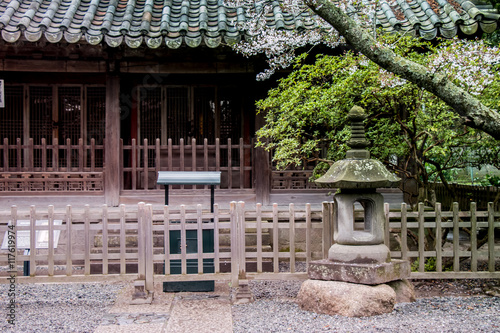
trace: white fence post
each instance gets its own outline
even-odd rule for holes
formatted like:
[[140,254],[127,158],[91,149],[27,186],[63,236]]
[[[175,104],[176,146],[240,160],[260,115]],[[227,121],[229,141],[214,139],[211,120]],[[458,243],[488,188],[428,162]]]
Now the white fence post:
[[138,246],[138,280],[145,280],[146,271],[145,260],[145,239],[143,224],[144,226],[145,214],[144,210],[145,202],[138,202],[138,211],[137,213],[138,223],[137,227],[138,231],[138,238],[137,242]]
[[232,201],[230,204],[230,221],[231,227],[230,231],[231,239],[231,279],[232,287],[239,287],[239,281],[238,277],[239,267],[239,257],[238,234],[237,230],[238,228],[236,206],[236,202]]
[[145,289],[149,292],[153,292],[154,288],[154,282],[153,278],[154,274],[153,249],[153,233],[152,229],[153,219],[153,210],[151,204],[146,204],[145,215],[143,229],[144,233],[145,257],[144,255],[145,263]]
[[334,222],[333,223],[334,215],[333,217],[335,207],[333,202],[328,202],[324,201],[326,202],[322,202],[322,212],[323,234],[323,257],[324,259],[328,258],[328,252],[330,248],[333,244],[333,240]]
[[241,201],[238,204],[238,208],[237,212],[238,218],[237,217],[238,225],[238,242],[237,246],[239,247],[238,255],[239,253],[239,266],[238,275],[239,279],[246,279],[246,255],[245,232],[245,202]]

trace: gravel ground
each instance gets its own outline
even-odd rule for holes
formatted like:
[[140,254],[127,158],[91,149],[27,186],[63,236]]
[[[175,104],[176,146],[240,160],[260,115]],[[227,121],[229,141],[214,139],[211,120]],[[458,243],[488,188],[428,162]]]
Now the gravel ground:
[[239,305],[233,305],[233,326],[234,332],[412,332],[500,332],[500,297],[485,296],[493,288],[498,288],[500,281],[496,280],[419,280],[413,281],[418,296],[434,295],[438,294],[442,297],[431,297],[419,298],[416,302],[397,304],[393,313],[378,316],[361,318],[352,318],[337,316],[322,315],[301,310],[294,299],[300,289],[301,281],[250,281],[250,287],[256,299],[254,303]]
[[[300,289],[301,281],[250,281],[250,287],[256,299],[253,303],[233,306],[233,332],[412,332],[500,332],[500,297],[485,296],[487,292],[493,289],[498,291],[500,280],[420,280],[413,282],[418,296],[438,295],[442,297],[433,297],[419,298],[416,302],[396,305],[395,311],[390,314],[364,318],[351,318],[323,315],[300,310],[294,299]],[[85,283],[62,284],[17,284],[16,330],[4,320],[0,321],[0,332],[93,332],[115,301],[118,291],[125,285],[121,284]],[[0,288],[0,307],[3,311],[2,318],[7,314],[8,294],[9,286],[2,284]]]
[[353,332],[500,332],[499,314],[500,310],[500,297],[436,297],[419,299],[413,303],[398,304],[392,313],[373,317],[355,318],[336,316],[321,315],[301,310],[292,300],[282,300],[262,299],[250,304],[233,306],[233,326],[234,332]]
[[2,319],[0,325],[0,332],[28,332],[32,333],[39,332],[93,332],[116,299],[117,293],[124,286],[119,284],[85,283],[86,284],[70,283],[66,284],[17,284],[15,323],[15,328],[5,320],[7,312],[7,305],[9,301],[8,292],[9,286],[4,284],[0,285],[0,304]]

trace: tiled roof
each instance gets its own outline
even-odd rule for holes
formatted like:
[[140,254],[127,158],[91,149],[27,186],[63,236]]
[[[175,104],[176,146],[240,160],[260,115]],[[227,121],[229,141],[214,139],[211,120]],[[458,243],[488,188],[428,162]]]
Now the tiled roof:
[[[95,45],[104,42],[113,47],[125,44],[133,49],[145,44],[150,48],[164,47],[177,48],[183,44],[193,47],[204,45],[217,48],[222,42],[230,43],[240,40],[246,33],[238,28],[248,17],[244,7],[230,8],[224,6],[224,0],[0,0],[0,27],[2,39],[7,42],[12,43],[22,40],[34,42],[44,39],[54,44],[64,39],[69,43],[87,43]],[[477,6],[468,0],[397,0],[397,5],[391,7],[387,2],[383,1],[377,14],[377,24],[387,31],[398,30],[413,30],[429,40],[439,35],[447,37],[454,37],[459,29],[467,34],[473,34],[479,29],[488,32],[495,30],[500,17],[489,5]],[[268,24],[286,30],[315,28],[310,12],[306,11],[296,16],[282,11],[278,0],[274,0],[274,11],[267,19]]]
[[460,29],[467,36],[474,34],[479,30],[490,33],[496,30],[500,17],[497,11],[487,2],[463,0],[396,0],[397,5],[391,7],[387,2],[383,0],[380,4],[381,9],[377,11],[377,25],[381,27],[386,31],[414,31],[424,38],[430,40],[438,36],[442,36],[446,38],[453,38]]

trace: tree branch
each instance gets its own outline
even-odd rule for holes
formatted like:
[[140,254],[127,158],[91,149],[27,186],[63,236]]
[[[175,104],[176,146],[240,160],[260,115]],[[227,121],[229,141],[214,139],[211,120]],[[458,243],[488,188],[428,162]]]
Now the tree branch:
[[377,44],[369,32],[360,26],[330,0],[307,0],[306,4],[318,15],[331,25],[355,48],[381,67],[429,91],[453,108],[455,112],[463,118],[465,125],[479,129],[489,134],[495,139],[500,140],[500,113],[487,107],[463,89],[455,85],[442,74],[430,72],[423,66],[397,55],[388,48]]

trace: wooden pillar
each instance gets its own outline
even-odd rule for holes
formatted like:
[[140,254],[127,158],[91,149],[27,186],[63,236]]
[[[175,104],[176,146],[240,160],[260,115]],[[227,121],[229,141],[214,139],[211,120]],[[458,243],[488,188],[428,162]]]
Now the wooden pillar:
[[106,112],[105,147],[105,166],[104,170],[105,184],[105,200],[107,205],[112,206],[119,206],[120,184],[120,180],[121,178],[119,173],[120,167],[120,106],[119,102],[120,88],[120,83],[119,76],[115,73],[107,75],[106,82]]
[[[255,184],[256,202],[268,205],[270,201],[271,179],[271,165],[269,157],[269,153],[262,148],[252,148],[255,149],[255,162],[254,166],[255,180]],[[255,124],[257,129],[263,126],[265,122],[263,115],[260,112],[256,117]]]

